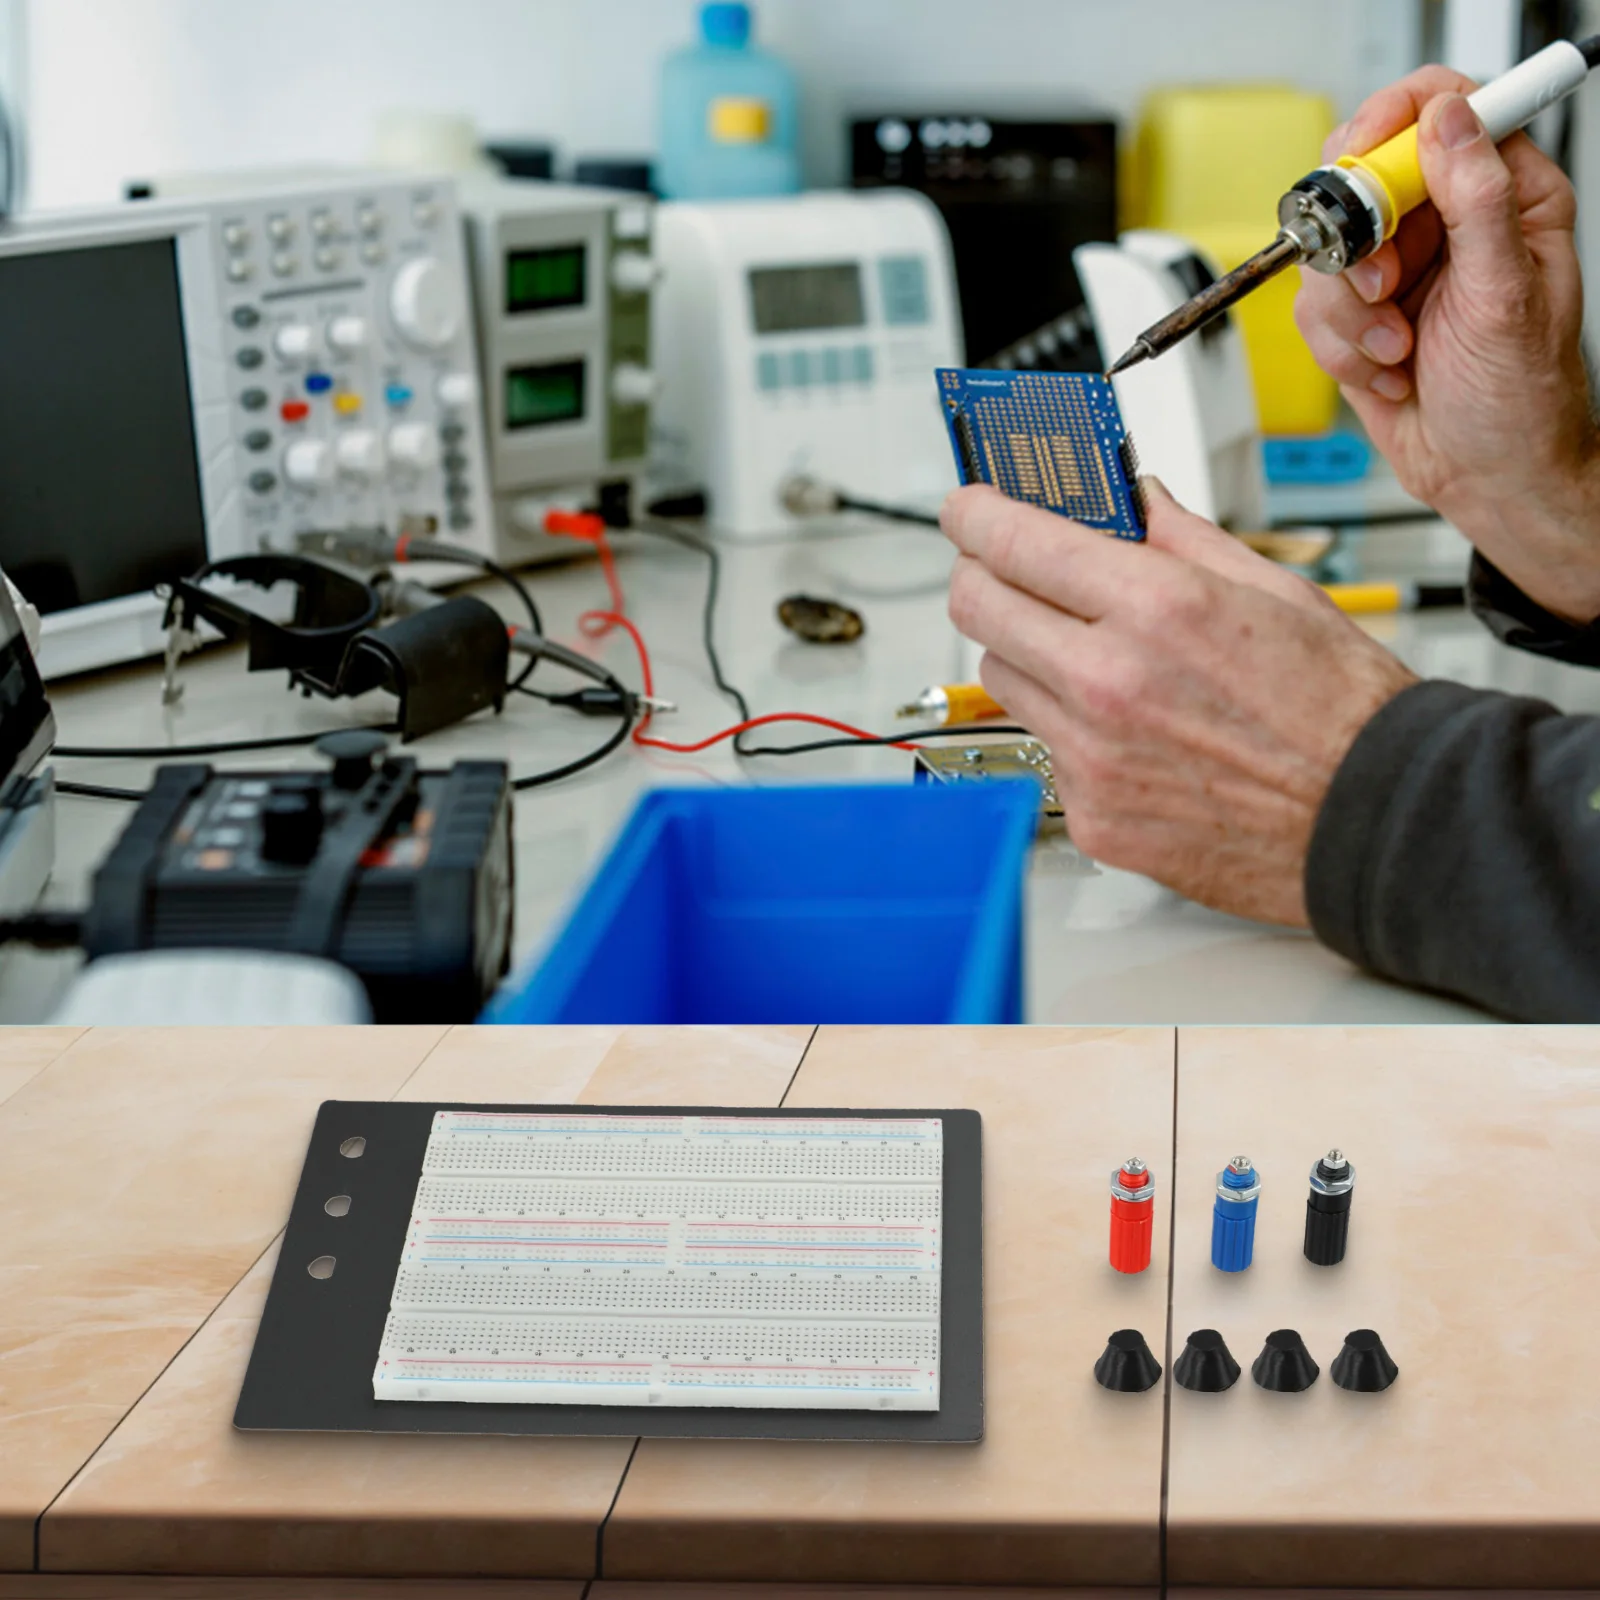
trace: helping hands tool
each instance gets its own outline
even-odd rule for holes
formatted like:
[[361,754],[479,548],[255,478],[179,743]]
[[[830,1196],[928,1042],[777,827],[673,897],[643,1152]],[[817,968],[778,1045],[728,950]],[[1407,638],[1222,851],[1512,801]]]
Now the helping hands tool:
[[[1303,264],[1326,274],[1338,273],[1369,256],[1394,235],[1401,219],[1428,199],[1418,157],[1415,124],[1365,155],[1345,155],[1303,177],[1279,200],[1279,234],[1272,243],[1139,335],[1133,346],[1106,370],[1109,377],[1169,350],[1291,265]],[[1600,60],[1600,34],[1576,43],[1562,41],[1551,44],[1467,98],[1496,144],[1523,128],[1544,110],[1578,89]]]

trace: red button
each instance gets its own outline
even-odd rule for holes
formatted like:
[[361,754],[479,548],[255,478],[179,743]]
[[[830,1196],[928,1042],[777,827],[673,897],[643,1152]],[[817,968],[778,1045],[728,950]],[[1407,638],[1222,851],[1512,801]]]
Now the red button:
[[284,401],[280,408],[281,418],[287,423],[297,423],[304,420],[310,413],[310,407],[308,403],[296,400]]

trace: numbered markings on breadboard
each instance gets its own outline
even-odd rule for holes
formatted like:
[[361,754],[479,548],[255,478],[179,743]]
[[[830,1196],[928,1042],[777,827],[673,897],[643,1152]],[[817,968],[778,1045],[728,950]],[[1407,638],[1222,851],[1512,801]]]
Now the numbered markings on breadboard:
[[939,1120],[440,1113],[435,1116],[373,1384],[378,1399],[530,1400],[545,1403],[937,1408],[943,1127]]

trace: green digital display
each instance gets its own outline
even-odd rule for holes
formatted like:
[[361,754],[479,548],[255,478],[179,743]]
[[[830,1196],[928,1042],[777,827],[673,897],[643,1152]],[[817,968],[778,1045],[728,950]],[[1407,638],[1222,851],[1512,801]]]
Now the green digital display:
[[527,429],[580,419],[584,414],[585,364],[581,359],[553,364],[524,366],[506,371],[505,403],[506,425],[509,430]]
[[586,250],[583,244],[553,248],[510,251],[506,258],[506,310],[508,314],[522,314],[582,305],[586,294]]

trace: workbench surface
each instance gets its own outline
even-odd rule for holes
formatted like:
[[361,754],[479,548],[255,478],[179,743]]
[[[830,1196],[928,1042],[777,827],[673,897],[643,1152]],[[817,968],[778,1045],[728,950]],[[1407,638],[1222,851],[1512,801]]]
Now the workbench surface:
[[[614,1600],[896,1592],[1153,1594],[1170,1589],[1600,1589],[1600,1468],[1586,1448],[1600,1419],[1590,1312],[1600,1261],[1600,1185],[1586,1156],[1600,1134],[1600,1029],[1093,1029],[7,1030],[0,1040],[0,1494],[0,1600],[115,1592],[224,1600],[381,1593],[531,1596]],[[979,1446],[237,1434],[232,1413],[316,1107],[324,1098],[778,1106],[971,1106],[984,1116],[987,1434]],[[1167,1369],[1190,1328],[1221,1329],[1247,1373],[1226,1395],[1193,1395],[1164,1381],[1142,1396],[1102,1392],[1090,1371],[1111,1330],[1139,1327]],[[1348,1261],[1317,1270],[1299,1255],[1308,1168],[1335,1142],[1358,1167]],[[1264,1174],[1255,1265],[1235,1278],[1210,1268],[1208,1242],[1215,1171],[1242,1151]],[[1110,1169],[1131,1153],[1149,1160],[1158,1183],[1152,1268],[1124,1279],[1105,1262]],[[1265,1394],[1247,1376],[1266,1332],[1298,1327],[1324,1374],[1303,1396]],[[1345,1331],[1377,1327],[1402,1371],[1384,1395],[1346,1394],[1327,1375]]]

